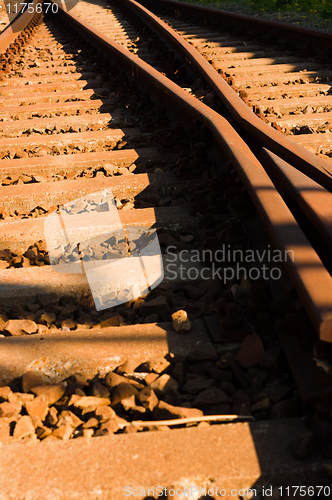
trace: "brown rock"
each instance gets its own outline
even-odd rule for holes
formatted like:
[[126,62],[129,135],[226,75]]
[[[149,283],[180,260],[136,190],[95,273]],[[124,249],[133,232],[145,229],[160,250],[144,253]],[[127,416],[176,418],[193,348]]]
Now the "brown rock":
[[103,423],[107,421],[116,417],[116,414],[112,407],[106,406],[100,406],[99,408],[98,406],[94,412],[95,415],[97,419],[98,417],[99,422]]
[[20,413],[22,406],[20,403],[11,403],[4,401],[6,402],[1,403],[0,406],[0,417],[15,417]]
[[32,423],[35,429],[39,426],[43,426],[42,422],[40,418],[36,416],[30,416],[31,420]]
[[8,268],[9,267],[9,263],[4,260],[0,260],[0,270],[3,270]]
[[0,402],[8,401],[8,397],[13,394],[13,393],[9,386],[4,386],[6,387],[0,387]]
[[83,410],[81,410],[81,417],[84,422],[86,422],[89,418],[94,417],[94,412],[96,409],[96,407],[94,406],[88,406],[87,408],[83,408]]
[[152,411],[154,407],[158,404],[158,399],[155,393],[152,388],[148,386],[139,392],[137,396],[136,395],[137,400],[140,404],[140,405],[149,410]]
[[51,405],[61,399],[65,392],[65,388],[66,388],[64,384],[57,384],[53,385],[43,385],[35,387],[34,387],[30,390],[37,396],[44,396],[49,405]]
[[141,372],[148,373],[153,372],[157,374],[161,374],[163,373],[171,367],[171,364],[164,358],[153,358],[148,361],[141,364],[137,367],[135,371],[137,372]]
[[26,406],[27,413],[32,417],[33,416],[39,417],[42,422],[45,419],[48,412],[49,407],[48,406],[48,402],[37,397],[33,401],[27,402],[25,406]]
[[[52,149],[44,147],[38,149],[38,154],[39,156],[43,156],[50,153]],[[38,175],[34,175],[34,178],[36,182],[46,182],[47,180],[48,179],[44,176]]]
[[46,418],[45,421],[46,424],[52,426],[56,425],[56,424],[58,420],[58,413],[55,407],[51,407],[49,410]]
[[[0,209],[0,220],[3,219],[5,219],[9,217],[9,213],[6,208],[7,207],[1,206]],[[6,185],[4,180],[2,183],[4,185]],[[9,184],[7,183],[9,186],[11,183],[10,181]]]
[[69,316],[75,313],[76,311],[76,307],[75,305],[71,303],[67,303],[65,307],[63,308],[61,312],[61,316],[65,316],[63,317]]
[[75,330],[77,326],[77,322],[70,318],[68,319],[66,319],[61,322],[61,328],[66,330],[67,329],[71,330]]
[[159,377],[153,382],[149,385],[151,389],[153,389],[156,394],[158,397],[167,393],[173,390],[177,390],[179,386],[177,382],[169,375],[168,374],[164,374]]
[[[131,425],[127,425],[124,429],[124,433],[126,434],[130,434],[137,433],[139,429],[138,426],[130,424]],[[144,428],[140,428],[141,431]]]
[[304,429],[299,431],[296,437],[293,447],[293,451],[295,456],[299,458],[305,459],[311,455],[316,451],[317,443],[317,439],[315,433],[308,429]]
[[126,325],[126,323],[120,314],[116,314],[116,315],[101,322],[93,326],[93,328],[104,328],[112,326],[121,326]]
[[134,372],[137,366],[137,362],[131,359],[129,360],[128,360],[124,363],[115,369],[116,373],[120,375],[129,374]]
[[35,432],[38,438],[41,440],[45,439],[48,436],[52,434],[52,430],[47,427],[42,425],[35,428]]
[[121,403],[122,408],[126,411],[130,411],[130,413],[135,420],[139,420],[143,418],[145,416],[146,410],[147,409],[142,406],[136,405],[135,399],[135,395],[131,395],[131,396],[122,400]]
[[[12,253],[11,252],[9,249],[4,249],[6,250],[0,250],[0,259],[2,259],[8,262],[10,262]],[[7,322],[9,318],[7,318],[6,320]],[[2,314],[4,314],[3,312]]]
[[132,385],[137,389],[140,390],[144,388],[144,385],[138,382],[133,380],[126,377],[124,377],[113,372],[111,372],[107,375],[105,380],[107,384],[111,389],[114,388],[122,383],[128,383],[128,382]]
[[34,427],[30,417],[28,416],[22,416],[16,423],[14,431],[13,436],[15,440],[27,439],[36,440],[35,428]]
[[29,401],[31,401],[34,399],[34,395],[32,394],[21,393],[15,392],[16,393],[9,394],[8,399],[9,402],[14,404],[19,403],[23,406]]
[[[74,397],[72,396],[84,397],[86,396],[84,391],[79,387],[75,389],[75,394],[70,397],[71,400]],[[77,400],[76,398],[75,403]]]
[[82,437],[87,438],[91,438],[93,436],[94,432],[94,430],[92,429],[83,429],[82,436]]
[[10,440],[12,439],[10,435],[10,429],[11,419],[7,418],[0,418],[0,446],[5,444],[9,444]]
[[[59,414],[58,418],[58,422],[56,422],[57,427],[58,427],[67,421],[75,428],[83,424],[83,421],[72,412],[68,410],[64,410]],[[67,419],[69,420],[64,420]]]
[[99,423],[99,420],[97,418],[93,417],[89,419],[88,420],[88,421],[83,424],[83,428],[86,429],[95,428],[93,427],[98,427]]
[[236,360],[241,366],[245,368],[249,368],[258,365],[262,359],[264,355],[264,347],[262,342],[260,338],[256,334],[252,334],[247,336],[243,342],[236,356]]
[[68,440],[71,436],[73,432],[74,428],[67,422],[56,429],[52,432],[52,436],[62,440]]
[[100,429],[98,429],[95,433],[96,436],[102,436],[114,434],[116,432],[120,429],[119,425],[116,419],[111,419],[101,425]]
[[99,398],[109,398],[110,396],[110,392],[107,387],[97,382],[93,385],[93,387],[91,392],[91,396]]
[[228,396],[221,390],[215,387],[209,387],[200,393],[194,400],[192,404],[196,407],[203,409],[207,407],[219,404],[232,402],[231,398]]
[[55,323],[56,319],[56,317],[55,313],[53,313],[45,311],[40,317],[39,322],[48,326],[49,326]]
[[3,326],[3,330],[9,334],[13,336],[17,336],[36,333],[38,331],[38,327],[36,323],[35,322],[31,320],[26,320],[12,319],[8,321]]
[[110,405],[111,402],[109,398],[103,398],[91,396],[86,396],[82,397],[77,401],[74,404],[75,407],[82,409],[89,407],[91,407],[95,408],[99,406],[106,406]]
[[179,333],[186,333],[190,331],[192,327],[190,320],[188,318],[187,312],[183,310],[178,310],[178,311],[172,314],[172,324],[175,331]]
[[158,374],[153,373],[149,373],[145,378],[145,381],[147,385],[149,385],[155,381],[158,377]]
[[158,405],[155,406],[153,410],[153,415],[156,420],[164,420],[181,418],[185,418],[198,417],[203,416],[203,411],[196,408],[188,408],[176,406],[171,405],[163,401],[159,401]]
[[124,382],[116,386],[115,390],[112,396],[112,406],[113,406],[132,395],[134,395],[138,394],[138,390],[130,383],[128,383]]

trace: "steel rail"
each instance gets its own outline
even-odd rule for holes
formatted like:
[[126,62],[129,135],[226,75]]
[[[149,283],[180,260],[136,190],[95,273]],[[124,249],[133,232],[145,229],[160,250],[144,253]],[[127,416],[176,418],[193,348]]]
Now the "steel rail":
[[[247,131],[265,147],[316,181],[327,189],[332,191],[332,169],[330,164],[291,140],[260,119],[243,101],[239,96],[205,58],[191,45],[158,17],[134,0],[124,0],[125,4],[136,13],[149,25],[151,29],[158,32],[163,38],[190,61],[213,89],[221,100],[243,129]],[[169,2],[178,5],[189,5],[178,2]]]
[[61,14],[66,22],[103,52],[104,56],[115,60],[125,68],[134,78],[150,88],[164,101],[172,105],[179,111],[199,120],[208,127],[217,141],[233,164],[246,187],[274,245],[283,252],[294,251],[295,259],[286,259],[285,266],[307,310],[314,327],[322,340],[332,342],[332,279],[315,251],[298,225],[295,219],[262,166],[244,142],[226,119],[188,93],[152,67],[105,35],[100,32],[88,23],[83,21],[70,12],[61,9]]

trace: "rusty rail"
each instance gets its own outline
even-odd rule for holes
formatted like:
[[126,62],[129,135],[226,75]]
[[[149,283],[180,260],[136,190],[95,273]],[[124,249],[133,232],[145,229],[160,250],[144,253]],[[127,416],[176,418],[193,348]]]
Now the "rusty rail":
[[[214,90],[218,96],[240,125],[265,147],[322,185],[328,190],[332,190],[332,169],[330,164],[292,141],[263,121],[246,105],[238,95],[204,57],[182,37],[159,18],[137,2],[133,0],[124,0],[125,4],[136,13],[154,30],[183,55],[190,60],[200,74]],[[178,6],[192,5],[171,1],[165,2]],[[199,11],[206,11],[202,7],[194,6]],[[217,9],[210,9],[214,12],[221,12]]]
[[[3,32],[0,36],[0,53],[4,53],[7,49],[15,40],[20,34],[20,32],[24,30],[28,25],[35,17],[37,14],[34,8],[32,12],[28,12],[26,9],[22,14],[19,13],[14,20]],[[36,3],[40,3],[40,0],[34,0],[30,3],[35,7]]]

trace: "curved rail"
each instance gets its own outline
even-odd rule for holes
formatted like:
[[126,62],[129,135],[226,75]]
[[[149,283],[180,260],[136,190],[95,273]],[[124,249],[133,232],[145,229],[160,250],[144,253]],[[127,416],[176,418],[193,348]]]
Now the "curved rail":
[[179,111],[199,120],[209,128],[215,139],[223,149],[233,164],[246,187],[266,228],[273,243],[284,253],[288,250],[294,250],[295,259],[287,259],[285,266],[302,300],[306,307],[311,320],[321,339],[332,343],[332,301],[325,298],[332,297],[332,279],[301,229],[284,201],[260,163],[227,120],[191,95],[146,63],[94,28],[88,23],[83,21],[70,12],[66,12],[61,9],[66,22],[82,34],[101,50],[105,55],[119,62],[133,77],[152,89],[163,100],[172,105]]
[[[124,0],[125,4],[138,14],[153,30],[157,30],[162,37],[178,51],[191,61],[202,77],[209,83],[223,103],[240,125],[246,130],[264,146],[329,190],[332,190],[332,169],[330,164],[292,141],[263,121],[251,110],[206,59],[193,47],[158,17],[134,0]],[[181,5],[189,5],[184,3],[170,1],[171,4]]]

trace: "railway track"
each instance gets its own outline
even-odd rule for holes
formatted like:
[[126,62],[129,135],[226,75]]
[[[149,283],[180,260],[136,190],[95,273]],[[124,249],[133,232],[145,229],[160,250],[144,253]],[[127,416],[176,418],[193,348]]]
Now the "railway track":
[[[286,154],[287,141],[281,145],[281,158],[263,136],[248,138],[249,147],[232,125],[236,123],[226,102],[220,103],[220,89],[203,73],[198,81],[192,61],[190,66],[155,33],[155,22],[133,2],[124,2],[135,11],[128,16],[118,5],[81,2],[70,11],[51,15],[27,11],[17,19],[16,31],[0,35],[1,59],[0,103],[1,279],[1,369],[0,406],[1,476],[6,479],[0,498],[83,498],[123,498],[125,486],[138,489],[140,498],[151,497],[148,488],[163,487],[165,498],[174,488],[237,489],[237,497],[247,497],[245,489],[257,486],[256,498],[263,496],[263,486],[285,487],[292,484],[329,486],[315,442],[317,437],[325,457],[330,458],[330,403],[331,281],[327,252],[330,237],[329,220],[324,211],[329,200],[330,179],[325,161],[295,146]],[[159,280],[163,260],[164,280],[155,288],[145,273],[145,293],[132,295],[121,286],[115,299],[107,281],[113,279],[101,261],[135,255],[157,258],[156,274]],[[138,246],[136,233],[150,241],[156,230],[159,242],[151,255]],[[295,187],[299,175],[307,190],[317,190],[321,205]],[[294,158],[308,177],[285,162]],[[278,252],[280,265],[271,264],[270,254]],[[294,198],[293,204],[284,202],[282,195]],[[211,455],[214,446],[225,451]],[[194,490],[191,498],[203,496]]]

